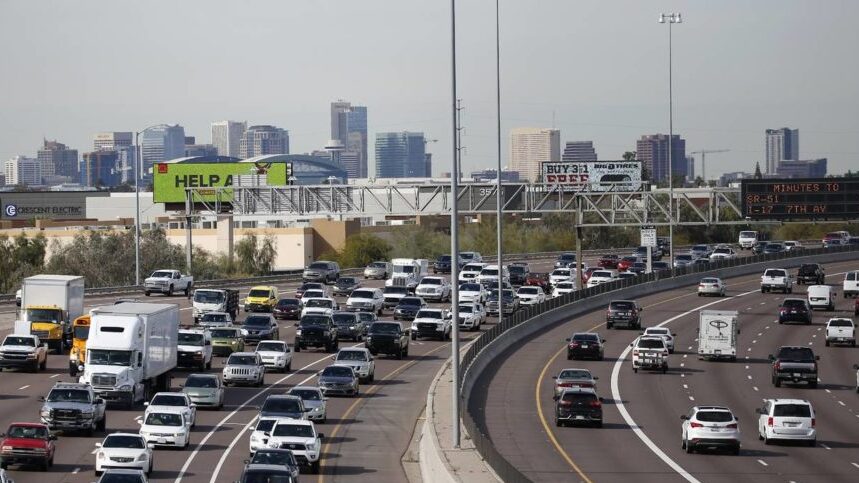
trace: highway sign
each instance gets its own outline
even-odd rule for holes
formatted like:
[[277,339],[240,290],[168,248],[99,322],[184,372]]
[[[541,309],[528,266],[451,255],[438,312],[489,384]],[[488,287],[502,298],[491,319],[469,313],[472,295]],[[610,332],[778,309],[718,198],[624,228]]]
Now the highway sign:
[[741,181],[742,212],[747,219],[758,220],[829,220],[856,219],[859,215],[859,178],[838,177],[832,178],[778,179],[745,179]]
[[550,184],[557,184],[595,191],[637,191],[641,189],[642,183],[642,165],[640,161],[598,161],[585,162],[562,161],[558,162],[541,162],[541,176],[542,182]]
[[640,246],[649,247],[657,247],[657,233],[655,228],[649,227],[642,227],[640,231]]

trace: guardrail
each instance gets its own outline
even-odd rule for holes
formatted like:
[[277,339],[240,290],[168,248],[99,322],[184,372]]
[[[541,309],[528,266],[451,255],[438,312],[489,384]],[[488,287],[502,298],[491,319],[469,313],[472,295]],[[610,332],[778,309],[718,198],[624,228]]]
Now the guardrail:
[[[640,286],[661,280],[670,279],[680,282],[684,279],[692,280],[696,274],[708,274],[716,276],[735,267],[824,255],[836,255],[840,253],[859,253],[859,245],[848,245],[829,248],[820,248],[766,255],[758,255],[714,262],[707,267],[690,266],[661,273],[657,272],[642,275],[633,279],[624,279],[581,290],[558,297],[537,305],[526,307],[480,335],[469,347],[461,358],[460,371],[461,421],[478,452],[503,481],[517,483],[531,481],[500,454],[490,439],[474,420],[468,408],[468,398],[472,375],[468,373],[476,363],[484,350],[506,333],[539,316],[544,316],[543,324],[531,332],[544,331],[569,321],[569,314],[550,313],[575,303],[589,306],[588,302],[602,302],[603,296],[618,290]],[[477,370],[478,374],[491,362],[480,363],[481,368]],[[595,308],[582,307],[584,312]]]

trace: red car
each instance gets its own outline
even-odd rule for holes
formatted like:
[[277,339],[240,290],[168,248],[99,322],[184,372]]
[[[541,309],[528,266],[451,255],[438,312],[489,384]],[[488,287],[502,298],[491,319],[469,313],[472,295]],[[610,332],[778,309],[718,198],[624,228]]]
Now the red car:
[[52,436],[47,426],[39,423],[12,423],[5,434],[0,435],[3,439],[0,443],[0,468],[5,469],[10,465],[31,465],[38,466],[43,472],[53,465],[56,436]]
[[589,267],[582,272],[582,282],[586,284],[590,277],[593,272],[601,269],[601,267]]
[[549,278],[548,274],[544,273],[537,273],[531,272],[526,277],[524,285],[527,286],[538,286],[542,288],[544,292],[549,293],[550,287],[549,282]]
[[611,254],[607,254],[602,256],[601,256],[598,262],[598,267],[604,268],[617,269],[620,259],[619,255]]
[[619,260],[617,264],[617,269],[620,271],[627,271],[632,265],[641,260],[637,257],[633,256],[626,256]]

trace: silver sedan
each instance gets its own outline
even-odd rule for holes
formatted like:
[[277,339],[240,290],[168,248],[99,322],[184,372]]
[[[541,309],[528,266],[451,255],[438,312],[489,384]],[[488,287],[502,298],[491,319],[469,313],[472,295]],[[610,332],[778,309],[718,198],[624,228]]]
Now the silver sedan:
[[726,293],[726,284],[721,279],[713,277],[702,278],[698,285],[698,296],[711,295],[722,297],[724,297]]

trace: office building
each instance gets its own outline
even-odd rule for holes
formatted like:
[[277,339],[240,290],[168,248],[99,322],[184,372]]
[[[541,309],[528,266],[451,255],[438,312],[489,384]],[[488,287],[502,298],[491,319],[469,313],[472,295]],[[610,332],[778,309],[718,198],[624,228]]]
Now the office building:
[[403,178],[426,177],[426,144],[424,134],[419,132],[390,132],[376,134],[375,150],[376,162],[376,178]]
[[211,123],[212,143],[215,147],[219,156],[226,156],[238,158],[240,155],[240,149],[242,137],[247,127],[247,122],[241,122],[225,120]]
[[289,154],[289,136],[286,130],[269,125],[256,125],[250,127],[243,133],[240,144],[239,158],[244,159],[258,156],[276,154]]
[[541,128],[513,128],[510,134],[510,161],[509,166],[511,170],[519,172],[521,177],[525,180],[536,182],[540,181],[542,162],[561,160],[560,143],[560,131],[555,129]]
[[25,156],[17,155],[6,161],[5,166],[5,182],[7,186],[11,186],[20,185],[25,186],[40,185],[42,180],[41,169],[41,164],[39,160],[35,158],[29,158]]
[[135,181],[134,177],[135,171],[135,161],[137,158],[137,151],[134,145],[130,146],[121,146],[116,148],[118,159],[118,167],[120,171],[120,184],[134,185]]
[[56,141],[43,140],[43,146],[37,152],[37,158],[41,165],[41,174],[43,178],[56,176],[67,177],[73,179],[77,179],[78,169],[78,152],[74,149],[70,149],[65,145]]
[[567,141],[561,159],[563,161],[574,161],[578,162],[597,161],[597,154],[594,148],[592,141]]
[[[493,169],[486,169],[479,171],[471,172],[470,176],[474,182],[482,182],[495,181],[497,178],[497,170]],[[502,169],[501,174],[501,182],[519,182],[520,180],[519,172]]]
[[740,172],[728,172],[723,174],[719,178],[718,185],[727,187],[731,185],[739,182],[744,179],[754,179],[754,173]]
[[[643,135],[636,143],[637,159],[641,161],[644,168],[650,176],[650,181],[668,183],[669,179],[669,135],[663,134],[656,134],[652,135]],[[674,134],[671,144],[671,153],[674,176],[686,178],[688,169],[686,157],[685,142],[679,135]]]
[[686,179],[689,181],[694,181],[696,177],[695,170],[695,160],[694,156],[687,156],[686,159],[687,170],[686,173]]
[[211,144],[186,144],[185,149],[184,157],[202,157],[217,156],[218,152],[217,148]]
[[185,149],[185,135],[184,128],[179,125],[160,125],[148,129],[141,134],[140,137],[142,164],[141,179],[147,180],[151,179],[151,170],[153,165],[174,159],[184,157]]
[[122,147],[129,147],[133,145],[134,139],[134,133],[130,132],[101,132],[94,135],[93,144],[93,150],[99,150],[104,149],[111,150],[115,150]]
[[368,147],[367,110],[366,106],[352,106],[350,102],[339,100],[331,103],[331,139],[340,140],[345,148],[341,161],[350,178],[365,178],[368,174]]
[[793,178],[822,178],[827,176],[827,157],[813,160],[782,160],[778,165],[776,172],[778,177]]
[[766,141],[766,174],[774,174],[777,172],[779,163],[784,160],[799,160],[799,146],[798,129],[791,129],[786,127],[778,129],[768,129],[765,131]]
[[119,153],[114,150],[102,150],[83,153],[80,166],[80,184],[84,186],[100,188],[109,188],[114,187],[122,183],[122,173],[120,162]]

